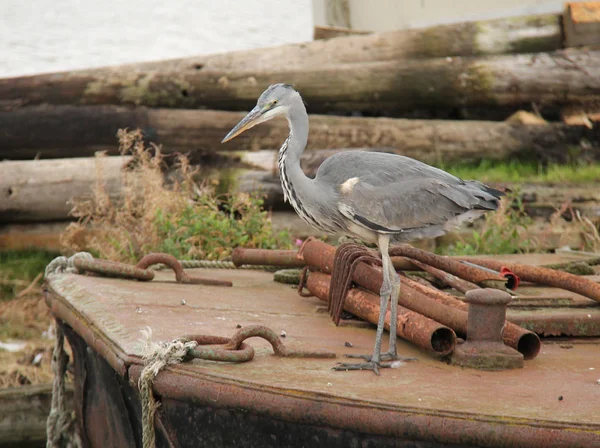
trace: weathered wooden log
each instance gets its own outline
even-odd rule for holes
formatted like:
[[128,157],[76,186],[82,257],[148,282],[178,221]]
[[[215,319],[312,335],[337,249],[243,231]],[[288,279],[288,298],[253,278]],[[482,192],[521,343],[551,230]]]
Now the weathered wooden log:
[[[5,250],[44,249],[58,252],[65,248],[60,243],[60,236],[71,221],[58,221],[51,223],[27,223],[0,225],[0,249]],[[585,243],[580,230],[575,226],[561,225],[563,226],[549,228],[548,223],[542,220],[536,220],[536,222],[530,229],[529,237],[535,241],[538,250],[548,250],[567,245],[574,248],[580,247]],[[305,238],[309,236],[317,236],[327,241],[336,242],[341,235],[331,235],[321,234],[307,224],[292,210],[278,210],[271,213],[273,229],[276,232],[286,229],[293,238]],[[437,247],[456,243],[456,241],[474,243],[473,228],[464,227],[434,240],[425,240],[412,243],[417,247],[432,251]]]
[[[0,223],[36,222],[68,219],[71,208],[70,199],[90,197],[96,185],[101,180],[108,195],[117,195],[120,191],[122,168],[130,159],[127,155],[117,157],[79,158],[54,160],[10,161],[0,162]],[[267,150],[243,154],[237,166],[220,169],[203,166],[202,177],[217,179],[223,191],[234,190],[247,192],[260,190],[266,197],[265,203],[269,208],[284,209],[283,196],[276,163],[277,151]],[[578,186],[538,185],[522,186],[523,199],[528,215],[547,218],[565,201],[572,200],[573,208],[592,218],[600,216],[600,195],[594,190],[585,185]],[[341,150],[306,151],[301,158],[301,166],[308,177],[313,177],[324,159]],[[0,233],[10,239],[6,229]],[[39,238],[33,234],[26,238]]]
[[343,37],[355,35],[359,35],[372,34],[371,32],[362,30],[358,30],[344,27],[334,26],[315,26],[313,33],[313,39],[316,40],[330,39],[339,37]]
[[[537,219],[534,223],[527,228],[527,239],[534,242],[535,251],[541,253],[553,250],[557,248],[567,246],[573,248],[580,248],[584,246],[585,242],[581,229],[576,226],[571,226],[566,223],[553,227],[549,226],[545,220]],[[463,226],[453,231],[435,239],[437,247],[445,247],[459,243],[466,244],[471,244],[474,248],[477,244],[472,227]],[[481,226],[478,229],[481,234]]]
[[[101,149],[113,154],[117,153],[116,133],[119,128],[141,128],[148,140],[163,145],[165,152],[180,151],[194,155],[219,151],[238,151],[279,148],[289,133],[287,122],[282,119],[274,120],[252,129],[226,144],[221,144],[222,137],[243,117],[243,113],[218,111],[129,108],[110,106],[34,106],[0,112],[0,159],[30,159],[38,155],[42,158],[88,156]],[[535,151],[542,160],[546,154],[553,154],[560,159],[568,154],[567,148],[583,148],[582,153],[600,161],[600,127],[570,126],[560,123],[540,125],[479,121],[421,120],[310,115],[310,129],[308,149],[353,148],[388,148],[396,153],[405,155],[430,163],[503,159],[525,152]]]
[[285,67],[295,70],[310,66],[316,67],[328,64],[365,62],[455,56],[490,55],[512,53],[527,53],[552,51],[563,48],[563,40],[560,15],[550,14],[505,18],[393,31],[373,34],[348,36],[331,39],[215,54],[123,65],[119,68],[94,69],[87,72],[104,72],[107,76],[115,69],[131,73],[135,72],[160,71],[178,72],[199,70],[244,71],[262,71]]
[[563,26],[565,38],[565,44],[570,47],[583,46],[595,46],[600,45],[600,2],[593,2],[588,1],[584,2],[575,2],[567,3],[565,9],[563,16]]
[[49,251],[60,252],[62,248],[60,238],[61,234],[72,221],[64,220],[66,221],[38,222],[31,222],[0,224],[0,250],[22,250],[39,249]]
[[0,222],[45,221],[66,219],[72,207],[69,201],[74,198],[90,196],[98,178],[103,183],[106,193],[110,195],[119,191],[121,182],[121,168],[131,157],[116,157],[83,158],[27,161],[8,161],[0,162]]
[[593,103],[589,102],[585,104],[565,107],[561,111],[561,118],[566,124],[575,125],[586,126],[590,128],[594,128],[594,123],[600,123],[600,102]]
[[263,71],[230,71],[207,69],[180,71],[129,71],[122,69],[68,72],[0,79],[0,96],[5,104],[113,104],[243,110],[252,108],[257,98],[269,84],[285,81],[294,85],[302,94],[313,112],[348,111],[384,111],[398,113],[421,108],[444,108],[498,106],[526,107],[533,102],[541,106],[556,107],[575,102],[600,100],[600,77],[594,75],[600,72],[600,50],[571,50],[567,51],[487,57],[445,58],[404,61],[375,62],[306,66],[299,68],[279,66]]
[[[63,251],[64,247],[61,242],[61,236],[72,220],[50,222],[35,222],[0,225],[0,250],[24,250],[39,249],[57,252]],[[314,229],[298,216],[295,211],[287,209],[271,211],[270,215],[273,231],[277,232],[285,230],[294,238],[304,239],[309,236],[316,236],[326,241],[336,242],[342,234],[328,235]],[[414,244],[421,249],[435,250],[435,243],[432,239]],[[83,241],[96,235],[88,226],[78,237]]]
[[[521,195],[525,211],[530,216],[536,218],[549,218],[559,210],[563,204],[567,202],[571,204],[571,209],[566,209],[562,216],[570,220],[574,218],[571,214],[571,210],[578,211],[584,216],[598,222],[600,215],[600,190],[595,186],[598,184],[578,184],[572,185],[571,184],[527,184],[521,185]],[[600,183],[600,169],[596,180]]]
[[[576,185],[554,185],[553,184],[524,184],[519,186],[521,198],[524,204],[525,211],[529,216],[546,220],[556,213],[559,208],[566,202],[570,202],[573,210],[579,211],[581,215],[597,221],[600,211],[600,192],[586,184]],[[284,205],[283,196],[277,165],[268,170],[238,169],[234,173],[228,172],[218,178],[225,188],[244,192],[261,191],[265,196],[265,204],[269,207],[280,210],[290,208]],[[325,158],[306,157],[306,152],[301,159],[301,165],[306,175],[313,178],[319,165]],[[562,216],[567,219],[573,218],[569,209]],[[493,186],[503,188],[506,184],[494,183],[489,183]],[[319,150],[316,154],[322,153]]]
[[[52,384],[25,386],[0,390],[0,447],[45,446],[46,436],[46,421],[51,408],[52,390]],[[68,410],[73,410],[73,387],[67,385],[65,401]]]
[[[541,213],[545,205],[540,203],[540,207],[536,210],[536,202],[528,202],[526,209],[534,219],[533,223],[528,227],[528,238],[535,242],[536,250],[541,252],[567,246],[574,248],[582,247],[585,242],[581,227],[564,222],[559,222],[552,226],[548,224],[547,219],[555,210],[549,206],[546,213]],[[329,236],[318,232],[303,221],[293,210],[280,210],[272,213],[274,231],[288,229],[292,237],[303,238],[313,235],[335,243],[341,234]],[[458,242],[476,244],[472,226],[464,226],[441,237],[430,240],[423,240],[410,243],[422,249],[433,251],[438,247],[447,246]],[[600,202],[574,203],[574,207],[592,219],[600,213]],[[564,192],[557,191],[555,206],[560,206],[563,201],[573,196],[566,187]],[[525,195],[530,194],[535,191],[543,192],[545,185],[532,185],[524,187]],[[539,261],[531,260],[531,264],[543,264]],[[474,223],[479,230],[482,223]],[[546,198],[540,197],[540,202]]]

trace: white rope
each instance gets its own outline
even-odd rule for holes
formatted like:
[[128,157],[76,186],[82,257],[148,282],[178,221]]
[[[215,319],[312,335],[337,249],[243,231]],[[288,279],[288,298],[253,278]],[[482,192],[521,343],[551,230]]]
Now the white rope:
[[156,410],[158,406],[153,394],[152,385],[154,379],[162,369],[169,365],[177,364],[181,362],[190,350],[197,346],[196,341],[184,341],[177,339],[170,342],[155,342],[151,341],[152,331],[149,327],[145,330],[142,330],[143,339],[141,339],[142,347],[142,352],[145,365],[138,382],[138,387],[140,391],[140,398],[142,406],[142,442],[143,448],[155,448],[155,437],[154,418]]
[[[197,268],[216,269],[236,269],[273,271],[281,269],[277,267],[264,265],[247,265],[237,266],[231,261],[209,260],[178,260],[185,269]],[[94,258],[89,252],[79,252],[70,257],[60,256],[52,260],[46,267],[44,278],[54,274],[65,273],[77,273],[77,269],[74,265],[74,261],[79,258],[93,260]],[[162,264],[158,264],[153,267],[154,271],[168,268],[168,266]]]
[[76,429],[75,417],[72,413],[67,411],[65,400],[65,377],[68,361],[68,356],[64,349],[64,334],[60,325],[56,322],[56,340],[52,358],[52,369],[54,373],[53,388],[51,404],[51,409],[46,422],[47,441],[46,448],[81,448],[82,444]]
[[[235,269],[250,270],[258,270],[273,271],[281,268],[265,265],[246,265],[236,266],[232,261],[210,260],[178,260],[185,269],[199,268],[214,269],[230,269],[237,270]],[[163,264],[157,264],[152,268],[157,270],[169,268]]]
[[44,278],[47,278],[52,275],[62,273],[77,273],[77,269],[74,265],[74,261],[77,259],[85,259],[94,260],[93,256],[87,252],[79,252],[68,258],[63,256],[57,257],[50,262],[47,266],[45,270]]

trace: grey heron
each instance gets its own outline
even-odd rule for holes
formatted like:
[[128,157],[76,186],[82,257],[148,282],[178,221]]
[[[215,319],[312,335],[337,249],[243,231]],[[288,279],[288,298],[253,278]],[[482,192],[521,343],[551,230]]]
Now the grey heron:
[[[259,97],[256,106],[224,137],[223,144],[256,125],[281,115],[287,117],[290,133],[279,151],[278,163],[285,200],[289,201],[299,216],[312,226],[327,233],[339,232],[377,245],[382,257],[383,281],[380,293],[380,311],[373,355],[351,356],[364,358],[367,362],[355,364],[343,363],[334,369],[341,370],[370,369],[379,375],[379,367],[390,367],[396,359],[401,361],[396,348],[397,300],[400,289],[400,278],[393,267],[389,253],[390,243],[440,236],[449,230],[488,211],[497,209],[503,193],[476,181],[464,181],[444,171],[408,157],[388,153],[361,151],[340,152],[326,159],[319,168],[314,179],[307,177],[300,167],[300,157],[306,147],[309,131],[309,120],[302,97],[291,85],[279,83],[269,86]],[[381,343],[387,306],[391,297],[391,312],[389,351],[381,355]]]

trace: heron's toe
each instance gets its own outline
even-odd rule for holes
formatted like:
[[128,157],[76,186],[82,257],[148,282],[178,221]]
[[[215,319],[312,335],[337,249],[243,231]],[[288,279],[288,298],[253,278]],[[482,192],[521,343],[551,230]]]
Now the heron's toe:
[[418,359],[419,358],[413,357],[406,357],[398,355],[396,352],[388,352],[381,355],[381,361],[392,362],[404,362],[417,361]]
[[336,366],[332,367],[332,370],[340,371],[361,370],[369,370],[373,371],[376,375],[380,376],[379,369],[379,364],[371,361],[364,363],[338,363]]
[[372,362],[373,355],[371,354],[365,354],[367,355],[359,354],[344,354],[345,357],[350,358],[359,359],[363,359],[370,362],[371,360]]

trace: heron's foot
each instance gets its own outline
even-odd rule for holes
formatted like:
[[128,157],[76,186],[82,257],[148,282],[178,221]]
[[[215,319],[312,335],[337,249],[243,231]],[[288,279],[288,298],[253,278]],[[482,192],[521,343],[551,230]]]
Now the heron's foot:
[[338,364],[331,369],[338,371],[363,370],[370,370],[374,372],[378,376],[380,375],[379,370],[380,367],[388,367],[390,366],[381,365],[381,363],[377,363],[369,360],[368,362],[364,363],[336,363]]
[[[395,361],[406,362],[419,360],[415,357],[406,357],[400,356],[395,352],[388,352],[381,355],[380,356],[381,361],[388,362],[392,363]],[[367,361],[372,361],[372,355],[364,355],[346,354],[345,357],[352,358],[356,358],[363,359]],[[383,364],[382,362],[378,364]]]
[[399,356],[397,353],[397,349],[395,344],[393,344],[388,351],[380,356],[380,357],[382,361],[399,361],[404,362],[415,361],[419,359],[415,357],[409,357]]
[[382,355],[379,362],[373,360],[373,355],[346,354],[344,357],[358,359],[363,359],[368,362],[362,363],[339,363],[331,369],[338,371],[361,370],[372,370],[376,375],[380,376],[379,369],[382,368],[395,368],[400,366],[402,362],[414,361],[418,358],[410,357],[404,357],[393,354],[387,353]]

